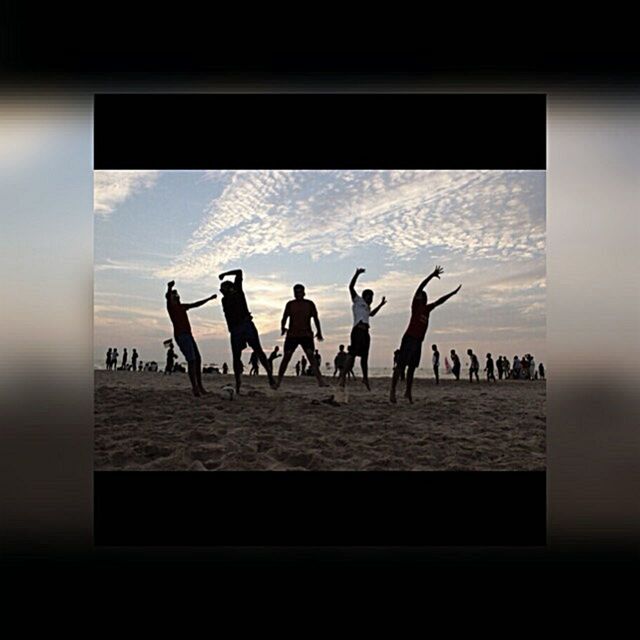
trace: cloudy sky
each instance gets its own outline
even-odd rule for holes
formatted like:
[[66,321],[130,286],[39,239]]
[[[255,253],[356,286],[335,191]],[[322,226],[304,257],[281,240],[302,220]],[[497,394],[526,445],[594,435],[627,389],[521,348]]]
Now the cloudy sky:
[[[481,171],[95,171],[95,365],[102,366],[107,347],[137,347],[142,359],[163,360],[162,341],[173,334],[163,301],[167,280],[174,279],[184,301],[194,301],[219,291],[218,272],[243,267],[247,299],[266,351],[280,343],[279,320],[294,283],[302,281],[318,308],[326,340],[318,345],[325,360],[333,357],[339,343],[347,344],[352,319],[348,284],[356,267],[367,268],[359,281],[359,290],[370,287],[375,293],[374,305],[384,294],[389,302],[372,321],[371,365],[388,367],[409,319],[411,298],[418,283],[440,263],[446,272],[428,286],[429,298],[439,297],[462,283],[461,292],[433,313],[426,342],[437,343],[442,354],[455,347],[462,354],[469,346],[484,356],[487,351],[508,356],[529,352],[544,362],[545,321],[545,172]],[[228,337],[219,299],[190,312],[191,323],[205,363],[231,361]],[[430,358],[423,358],[423,371],[429,370]]]

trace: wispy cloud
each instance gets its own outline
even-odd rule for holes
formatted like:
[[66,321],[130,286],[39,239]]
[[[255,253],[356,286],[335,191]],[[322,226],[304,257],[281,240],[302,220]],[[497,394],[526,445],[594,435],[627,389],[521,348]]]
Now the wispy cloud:
[[543,255],[545,243],[545,222],[535,178],[530,172],[446,171],[255,171],[226,173],[221,176],[227,183],[220,196],[211,201],[200,224],[184,251],[172,265],[171,272],[184,279],[197,279],[244,258],[274,253],[309,254],[314,260],[330,255],[348,255],[355,246],[378,245],[397,261],[408,261],[426,248],[439,249],[470,257],[516,262],[525,261]]
[[111,213],[128,198],[140,191],[154,186],[159,176],[159,171],[94,171],[94,212],[103,216]]

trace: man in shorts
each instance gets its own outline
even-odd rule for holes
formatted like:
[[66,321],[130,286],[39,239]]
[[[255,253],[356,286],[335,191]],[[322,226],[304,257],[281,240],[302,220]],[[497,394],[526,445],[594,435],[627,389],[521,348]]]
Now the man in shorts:
[[[323,338],[316,307],[312,301],[305,298],[305,287],[301,284],[297,284],[293,287],[294,299],[289,301],[285,306],[281,322],[281,334],[286,336],[284,347],[284,355],[278,372],[277,387],[279,387],[284,376],[288,365],[297,347],[301,346],[307,358],[312,372],[321,387],[329,385],[323,379],[314,351],[314,335],[311,325],[312,318],[316,328],[316,338],[321,342]],[[286,328],[287,320],[289,321],[288,329]]]
[[352,368],[356,357],[360,357],[361,366],[363,374],[363,382],[369,391],[370,387],[368,376],[368,358],[370,346],[369,321],[371,317],[375,316],[382,306],[386,305],[386,299],[383,295],[380,305],[371,310],[371,305],[375,293],[369,289],[363,291],[362,296],[358,295],[355,289],[355,285],[359,275],[365,272],[365,268],[358,268],[355,273],[349,285],[349,291],[352,299],[353,327],[351,333],[347,359],[340,377],[340,385],[344,388],[347,374]]
[[413,298],[409,325],[402,339],[398,361],[398,365],[394,371],[391,388],[390,399],[392,403],[396,403],[396,387],[400,375],[400,371],[407,367],[405,396],[412,404],[412,386],[415,369],[419,366],[421,354],[422,343],[427,331],[430,314],[435,308],[441,305],[460,290],[461,284],[457,289],[429,304],[425,287],[434,276],[439,279],[444,270],[437,265],[434,270],[418,287]]
[[243,289],[243,273],[240,268],[219,274],[219,279],[223,280],[228,276],[234,276],[234,281],[223,281],[220,288],[222,295],[222,306],[230,335],[234,372],[236,383],[236,392],[240,394],[241,378],[243,367],[241,359],[242,352],[248,345],[256,353],[259,361],[266,370],[270,385],[275,389],[275,383],[270,364],[261,346],[259,336],[253,321],[253,317],[249,311]]
[[479,368],[479,362],[477,356],[473,352],[470,347],[467,351],[467,355],[469,355],[470,359],[469,378],[470,382],[473,382],[473,377],[475,374],[476,381],[479,382],[479,378],[478,374]]
[[194,396],[199,396],[206,393],[201,380],[201,357],[196,343],[193,337],[187,311],[203,305],[207,302],[216,298],[216,294],[194,303],[182,303],[178,291],[174,289],[175,281],[171,280],[167,286],[167,291],[165,295],[167,310],[173,326],[175,339],[188,364],[188,373]]

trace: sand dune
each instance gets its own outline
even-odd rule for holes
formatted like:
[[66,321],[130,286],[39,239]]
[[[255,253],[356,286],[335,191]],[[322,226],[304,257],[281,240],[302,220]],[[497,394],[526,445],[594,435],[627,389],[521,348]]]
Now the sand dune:
[[265,376],[243,379],[243,395],[233,400],[224,397],[220,387],[233,382],[232,376],[203,376],[209,395],[193,399],[186,375],[96,371],[95,376],[95,470],[533,470],[545,469],[545,416],[546,388],[544,382],[507,381],[493,384],[446,380],[436,387],[431,379],[417,379],[414,384],[414,405],[406,403],[400,386],[397,406],[388,403],[389,379],[372,379],[372,392],[368,392],[359,380],[349,383],[344,394],[336,387],[320,389],[313,378],[286,377],[279,391],[269,389]]

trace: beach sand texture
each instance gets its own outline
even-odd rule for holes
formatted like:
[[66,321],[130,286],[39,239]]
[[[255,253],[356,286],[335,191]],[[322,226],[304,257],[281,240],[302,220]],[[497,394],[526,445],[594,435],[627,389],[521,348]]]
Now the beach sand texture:
[[412,406],[403,398],[404,383],[398,383],[398,405],[389,404],[389,378],[373,378],[369,393],[359,379],[348,383],[344,393],[330,377],[331,388],[319,388],[312,377],[285,377],[279,391],[269,389],[265,375],[243,378],[242,395],[230,401],[220,388],[233,383],[233,376],[203,375],[203,383],[210,393],[202,398],[193,398],[186,374],[95,371],[95,470],[317,470],[410,470],[414,471],[457,470],[541,470],[545,468],[546,382],[505,381],[494,384],[444,380],[437,387],[431,379],[415,379]]

